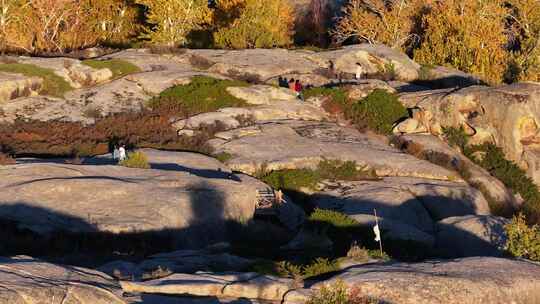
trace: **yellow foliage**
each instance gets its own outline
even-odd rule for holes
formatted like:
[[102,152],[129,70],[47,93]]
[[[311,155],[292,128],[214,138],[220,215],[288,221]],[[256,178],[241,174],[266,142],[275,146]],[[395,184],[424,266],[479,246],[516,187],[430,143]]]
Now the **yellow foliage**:
[[540,1],[536,0],[510,0],[507,2],[511,5],[512,11],[510,18],[512,25],[511,29],[516,42],[517,48],[511,52],[511,62],[507,76],[507,80],[512,81],[533,81],[540,82]]
[[418,36],[414,34],[415,18],[421,11],[421,9],[424,5],[424,0],[401,0],[392,2],[381,0],[352,0],[343,9],[343,17],[339,18],[336,27],[332,32],[333,37],[339,44],[352,38],[354,39],[371,43],[380,43],[385,44],[393,48],[403,49]]
[[187,40],[187,35],[192,31],[201,29],[204,24],[211,21],[211,11],[208,7],[208,0],[136,0],[136,3],[144,5],[148,8],[147,17],[147,22],[155,26],[151,29],[149,29],[143,37],[148,39],[153,43],[174,47],[186,44]]
[[134,7],[130,7],[124,0],[0,0],[0,35],[3,39],[2,50],[22,50],[29,53],[56,52],[61,52],[95,46],[101,43],[119,40],[123,42],[134,34],[136,27],[136,12]]
[[[294,12],[287,0],[268,0],[264,1],[256,0],[244,0],[243,7],[239,17],[235,19],[231,23],[224,27],[219,28],[214,35],[215,44],[220,47],[227,48],[257,48],[287,46],[291,44],[292,40],[294,21]],[[238,4],[232,5],[231,3],[230,7],[237,8]]]
[[425,36],[421,48],[414,52],[414,57],[418,62],[426,64],[434,64],[450,66],[479,76],[489,83],[501,83],[504,74],[508,56],[505,46],[507,39],[505,32],[505,17],[509,14],[503,0],[483,0],[475,1],[447,0],[434,3],[429,14],[424,17]]

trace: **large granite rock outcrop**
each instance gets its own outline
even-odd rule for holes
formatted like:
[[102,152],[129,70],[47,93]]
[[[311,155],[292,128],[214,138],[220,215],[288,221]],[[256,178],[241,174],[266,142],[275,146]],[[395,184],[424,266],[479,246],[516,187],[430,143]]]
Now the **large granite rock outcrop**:
[[317,207],[341,212],[357,220],[360,224],[369,228],[375,225],[374,209],[376,210],[383,233],[382,237],[387,240],[411,240],[423,244],[426,248],[431,248],[435,245],[436,237],[436,222],[449,217],[476,214],[489,215],[489,207],[481,193],[464,183],[413,178],[389,177],[378,181],[341,182],[315,194],[313,202]]
[[24,256],[11,258],[0,257],[0,304],[39,304],[43,303],[58,304],[124,304],[125,302],[122,297],[122,291],[118,283],[111,278],[104,274],[93,270],[76,267],[55,265]]
[[457,174],[428,162],[416,158],[391,147],[380,137],[360,132],[352,128],[342,127],[333,123],[285,120],[274,122],[260,123],[250,127],[237,129],[216,134],[216,138],[208,142],[219,152],[225,152],[234,156],[226,163],[234,170],[252,174],[263,166],[270,170],[305,168],[314,168],[323,158],[356,161],[358,165],[374,169],[379,176],[392,176],[419,177],[442,180],[455,179]]
[[0,218],[16,221],[22,226],[40,233],[46,233],[58,230],[77,232],[103,232],[120,233],[174,231],[174,235],[185,247],[206,245],[223,239],[227,222],[244,221],[252,218],[258,201],[257,194],[259,189],[267,189],[267,185],[253,178],[240,174],[232,174],[212,164],[191,167],[187,164],[174,162],[162,157],[161,161],[157,160],[154,165],[157,169],[134,169],[111,165],[75,165],[48,163],[35,163],[19,164],[5,167],[0,170]]
[[474,257],[454,260],[435,260],[412,264],[404,263],[386,263],[362,265],[355,267],[350,267],[330,280],[313,286],[312,289],[317,289],[323,284],[329,284],[342,280],[349,288],[357,289],[360,295],[370,296],[386,303],[415,304],[477,304],[484,303],[503,304],[514,303],[521,304],[538,302],[540,298],[540,266],[531,262],[489,257]]
[[507,158],[515,162],[522,168],[527,170],[529,176],[534,179],[536,183],[540,183],[540,170],[537,163],[540,156],[540,150],[538,144],[540,140],[538,121],[540,121],[540,84],[534,83],[519,83],[494,87],[475,86],[462,89],[451,89],[402,94],[400,99],[408,108],[417,108],[418,112],[415,118],[430,132],[435,135],[441,135],[443,127],[463,127],[466,133],[472,136],[471,143],[476,144],[491,142],[502,148]]

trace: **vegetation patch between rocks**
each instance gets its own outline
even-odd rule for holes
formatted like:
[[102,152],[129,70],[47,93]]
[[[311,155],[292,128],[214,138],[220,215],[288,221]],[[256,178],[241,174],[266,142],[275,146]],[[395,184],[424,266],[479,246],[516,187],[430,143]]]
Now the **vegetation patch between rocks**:
[[43,79],[43,84],[41,89],[40,94],[53,96],[56,97],[63,97],[65,93],[73,89],[68,82],[61,77],[55,74],[53,70],[48,69],[39,67],[31,64],[13,63],[9,63],[7,64],[0,64],[0,71],[10,73],[15,73],[24,75],[30,77],[38,77]]
[[195,76],[189,84],[175,86],[164,91],[158,96],[149,101],[149,106],[154,109],[165,106],[173,108],[179,107],[185,116],[190,116],[202,113],[210,112],[227,107],[245,107],[248,105],[244,100],[234,97],[225,90],[229,87],[244,87],[249,85],[246,82],[233,80],[221,80],[204,76]]
[[318,163],[317,169],[291,169],[266,172],[263,170],[257,174],[259,178],[276,189],[300,191],[303,188],[312,190],[316,190],[320,182],[324,180],[341,180],[346,181],[369,180],[377,180],[378,178],[374,170],[363,168],[358,168],[356,162],[352,161],[331,160],[325,159]]
[[142,71],[138,67],[131,63],[127,61],[118,59],[110,59],[108,60],[86,60],[82,61],[82,64],[86,65],[95,69],[102,69],[106,68],[110,70],[113,74],[113,78],[119,78],[126,75],[136,73]]
[[134,152],[129,155],[127,159],[123,160],[118,164],[129,168],[150,169],[150,165],[147,157],[144,153],[140,152]]
[[[459,148],[463,154],[485,169],[492,175],[502,182],[515,193],[519,194],[525,201],[522,210],[530,223],[540,223],[540,192],[537,186],[530,177],[527,176],[526,172],[514,163],[506,158],[502,149],[491,143],[485,143],[481,145],[476,145],[470,146],[468,143],[468,138],[463,129],[451,128],[444,128],[445,136],[451,146]],[[466,168],[464,168],[462,175],[466,178]],[[496,210],[499,206],[494,206]]]
[[509,253],[516,257],[526,258],[535,261],[540,261],[540,226],[536,225],[530,226],[527,225],[525,217],[522,213],[518,215],[514,216],[511,223],[506,225],[505,228],[506,234],[508,238],[505,248]]

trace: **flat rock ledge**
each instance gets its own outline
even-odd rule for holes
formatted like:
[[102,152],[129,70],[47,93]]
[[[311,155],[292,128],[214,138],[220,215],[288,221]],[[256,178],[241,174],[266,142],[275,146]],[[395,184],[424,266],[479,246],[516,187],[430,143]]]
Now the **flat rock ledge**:
[[0,304],[39,304],[43,303],[54,304],[124,304],[125,302],[122,298],[122,292],[118,283],[111,278],[104,274],[93,270],[69,266],[61,266],[48,263],[25,256],[19,256],[12,258],[0,257]]

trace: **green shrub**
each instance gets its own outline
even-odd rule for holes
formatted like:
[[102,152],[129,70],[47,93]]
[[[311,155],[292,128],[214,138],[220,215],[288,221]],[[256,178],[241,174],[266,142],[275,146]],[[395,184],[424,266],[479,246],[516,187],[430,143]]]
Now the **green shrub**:
[[338,87],[327,88],[329,87],[313,87],[311,88],[306,88],[303,92],[305,99],[312,97],[317,97],[326,96],[331,97],[332,100],[345,106],[348,102],[347,92],[343,89]]
[[355,220],[344,214],[336,211],[323,209],[315,209],[313,213],[310,215],[309,220],[311,222],[315,222],[324,224],[329,225],[336,228],[354,228],[359,227],[359,223]]
[[39,77],[43,79],[43,83],[42,88],[40,91],[41,94],[48,95],[56,97],[63,97],[66,92],[72,90],[72,88],[68,82],[61,77],[55,74],[53,70],[48,69],[39,67],[31,64],[12,63],[10,64],[0,64],[0,71],[5,72],[22,74],[29,77]]
[[318,258],[310,264],[303,267],[303,278],[306,279],[333,272],[340,271],[339,263],[334,260],[330,260],[326,258]]
[[459,148],[464,154],[467,154],[467,149],[469,137],[465,132],[462,126],[458,129],[459,128],[449,127],[443,127],[443,133],[446,139],[451,147]]
[[128,158],[120,162],[119,165],[131,168],[150,169],[150,165],[147,158],[145,154],[141,152],[136,152],[131,154]]
[[348,181],[369,180],[378,179],[374,170],[358,169],[355,161],[351,161],[331,160],[325,159],[320,162],[315,170],[311,169],[293,169],[281,170],[270,172],[263,168],[259,169],[256,175],[258,177],[271,186],[276,189],[289,190],[300,190],[304,188],[316,190],[318,183],[326,179],[333,180],[344,180]]
[[219,153],[214,155],[214,159],[215,158],[220,161],[220,162],[225,163],[229,160],[233,158],[233,155],[229,153],[225,152],[221,152]]
[[247,106],[246,102],[229,94],[226,89],[229,87],[244,87],[249,84],[241,81],[225,80],[221,80],[203,76],[195,76],[189,84],[175,86],[164,91],[158,96],[150,100],[149,104],[152,109],[168,106],[173,107],[181,107],[183,113],[189,116],[201,113],[216,111],[221,108],[230,107],[243,107]]
[[506,225],[505,228],[506,234],[508,238],[505,248],[512,256],[521,257],[536,261],[540,261],[540,226],[536,225],[529,227],[526,222],[524,214],[519,214],[513,218],[511,223]]
[[313,294],[306,304],[374,304],[383,303],[378,300],[371,297],[365,296],[361,294],[359,289],[355,288],[349,291],[347,287],[343,281],[339,280],[335,282],[336,283],[323,285],[318,291]]
[[113,78],[118,78],[130,74],[140,72],[140,69],[136,66],[128,61],[116,59],[111,59],[107,60],[86,60],[82,61],[82,64],[86,65],[95,69],[102,69],[106,68],[110,70],[113,74]]
[[308,169],[289,169],[285,170],[274,171],[268,174],[262,178],[262,182],[263,181],[271,186],[275,189],[290,190],[296,190],[298,191],[304,188],[315,190],[317,189],[317,185],[321,180],[319,176],[316,171]]
[[321,179],[335,180],[352,181],[374,179],[378,179],[378,178],[374,170],[362,169],[358,169],[355,161],[351,161],[329,160],[325,159],[319,163],[317,170]]
[[396,95],[391,94],[384,90],[376,89],[362,100],[354,104],[348,112],[347,117],[353,121],[358,127],[362,128],[366,127],[376,132],[383,134],[391,134],[394,124],[403,118],[408,116],[407,110],[399,101]]
[[525,171],[520,168],[513,162],[506,159],[502,149],[490,143],[471,147],[471,153],[478,152],[483,152],[483,159],[472,159],[477,163],[487,170],[494,176],[503,182],[508,188],[512,189],[515,193],[519,193],[524,200],[523,210],[529,222],[540,223],[540,192],[538,188],[531,178],[527,176]]

